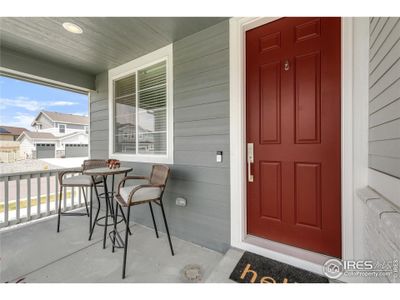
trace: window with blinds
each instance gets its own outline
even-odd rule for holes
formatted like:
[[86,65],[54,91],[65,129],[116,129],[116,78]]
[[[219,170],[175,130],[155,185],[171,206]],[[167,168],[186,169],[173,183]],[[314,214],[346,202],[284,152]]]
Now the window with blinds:
[[168,150],[167,139],[168,134],[167,109],[167,61],[162,61],[138,70],[131,74],[113,81],[114,93],[114,153],[132,154],[141,155],[166,155]]
[[133,154],[137,153],[136,148],[136,110],[137,112],[136,103],[136,73],[131,75],[114,81],[114,152],[119,153],[129,153]]

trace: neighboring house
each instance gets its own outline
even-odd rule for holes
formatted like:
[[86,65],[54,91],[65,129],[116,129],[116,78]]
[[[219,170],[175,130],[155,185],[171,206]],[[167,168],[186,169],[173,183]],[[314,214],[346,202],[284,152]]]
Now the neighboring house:
[[24,131],[17,140],[21,143],[20,149],[22,158],[27,158],[84,157],[88,156],[88,117],[69,114],[65,114],[56,112],[41,111],[31,124],[37,130],[34,132]]
[[[117,141],[116,145],[121,153],[127,153],[135,151],[136,139],[136,125],[128,123],[130,124],[123,124],[125,125],[116,124],[116,131]],[[140,125],[138,128],[139,132],[138,137],[139,151],[145,153],[152,152],[154,149],[154,137],[150,134],[150,131],[143,128]]]
[[14,162],[20,158],[20,143],[12,140],[0,140],[0,162],[5,163],[7,163]]
[[54,134],[56,136],[61,136],[67,134],[73,133],[78,131],[88,133],[89,117],[77,115],[60,113],[60,112],[41,111],[34,120],[30,126],[34,127],[36,132],[46,132]]
[[0,141],[16,141],[22,132],[27,131],[29,131],[27,129],[20,127],[2,126],[0,126]]
[[0,126],[0,162],[14,162],[20,158],[20,144],[16,141],[19,136],[23,131],[27,131],[27,129],[20,127]]

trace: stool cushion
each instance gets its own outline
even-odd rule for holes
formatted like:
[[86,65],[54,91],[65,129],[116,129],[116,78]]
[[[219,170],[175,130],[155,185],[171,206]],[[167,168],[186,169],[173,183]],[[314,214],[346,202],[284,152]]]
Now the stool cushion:
[[[62,185],[71,186],[92,186],[93,182],[91,176],[87,175],[76,175],[78,176],[73,176],[68,178],[64,178],[62,181]],[[95,182],[98,183],[102,182],[102,181],[101,177],[96,177]]]
[[[131,203],[149,200],[156,199],[160,197],[162,191],[161,188],[157,187],[145,187],[138,190],[133,194],[133,199],[132,197]],[[129,197],[129,195],[133,189],[137,187],[139,185],[134,185],[132,186],[127,186],[120,189],[120,195],[125,202],[128,203]]]

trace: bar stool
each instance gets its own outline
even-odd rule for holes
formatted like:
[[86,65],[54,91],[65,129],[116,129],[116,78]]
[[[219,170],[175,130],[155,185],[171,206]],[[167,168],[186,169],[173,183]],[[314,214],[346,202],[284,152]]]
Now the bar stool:
[[[125,234],[123,263],[122,278],[123,280],[125,278],[128,237],[129,228],[130,210],[131,206],[148,203],[150,210],[157,239],[159,237],[152,207],[152,202],[160,206],[164,222],[172,256],[174,256],[174,252],[166,219],[162,200],[166,184],[169,176],[170,170],[166,165],[153,165],[150,177],[136,176],[128,176],[124,178],[119,182],[117,196],[116,194],[117,207],[126,207],[127,213],[127,218]],[[128,186],[124,186],[126,180],[134,180],[135,179],[148,180],[148,184]],[[114,224],[113,247],[112,251],[114,252],[115,244],[115,240],[118,235],[116,228],[116,219],[114,219]],[[116,209],[116,213],[113,217],[117,218],[118,213],[118,209]]]
[[[97,184],[103,183],[101,177],[95,178],[94,182],[90,176],[82,174],[86,170],[96,168],[107,167],[107,161],[99,159],[92,159],[84,161],[81,168],[76,170],[67,170],[59,172],[58,177],[60,185],[60,196],[59,200],[58,213],[57,232],[61,231],[60,230],[60,223],[61,215],[66,216],[83,216],[87,215],[89,218],[89,240],[90,240],[92,231],[94,226],[92,226],[93,189],[94,185],[101,186]],[[82,188],[86,210],[86,213],[66,212],[62,212],[61,210],[62,192],[64,187],[75,187]],[[85,192],[85,187],[90,187],[90,212],[89,210],[87,200],[87,196]],[[63,178],[67,174],[75,174],[80,172],[80,175],[74,176],[67,178]],[[95,188],[97,198],[100,206],[100,201],[97,194],[97,189]],[[99,212],[98,210],[97,216]]]

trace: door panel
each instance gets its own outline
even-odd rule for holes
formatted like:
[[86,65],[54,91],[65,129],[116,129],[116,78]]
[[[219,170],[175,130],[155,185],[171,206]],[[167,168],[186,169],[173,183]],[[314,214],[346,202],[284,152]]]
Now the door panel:
[[275,143],[280,143],[280,62],[278,61],[270,64],[261,66],[260,69],[260,90],[261,94],[260,109],[261,116],[260,117],[261,123],[260,136],[261,134],[260,140],[262,144]]
[[281,196],[281,162],[260,162],[260,168],[261,180],[265,182],[265,184],[261,186],[261,198],[268,200],[261,202],[261,217],[272,218],[278,220],[282,220],[281,209],[281,205],[282,201]]
[[340,83],[341,63],[340,18],[283,18],[246,32],[246,142],[254,144],[254,162],[250,167],[255,179],[247,184],[247,229],[250,234],[337,257],[341,256],[341,215],[340,211],[341,191],[340,181],[341,165],[340,149],[341,117],[340,103],[341,89]]
[[295,104],[296,132],[296,143],[320,143],[320,52],[315,52],[295,57],[295,94],[296,100]]
[[296,220],[296,224],[311,226],[318,228],[321,226],[321,168],[320,164],[310,163],[295,163],[295,200]]

